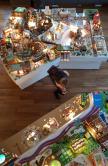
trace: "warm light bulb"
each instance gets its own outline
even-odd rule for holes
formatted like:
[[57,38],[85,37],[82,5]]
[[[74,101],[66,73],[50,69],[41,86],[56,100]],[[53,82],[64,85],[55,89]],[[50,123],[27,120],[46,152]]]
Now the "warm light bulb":
[[48,34],[47,37],[50,41],[52,38],[51,34]]
[[73,25],[70,25],[70,30],[75,33],[76,33],[78,29],[79,28]]
[[31,136],[34,136],[35,134],[35,132],[33,132],[32,131]]
[[36,23],[32,21],[30,21],[29,20],[28,25],[30,28],[32,27],[35,27],[36,25]]

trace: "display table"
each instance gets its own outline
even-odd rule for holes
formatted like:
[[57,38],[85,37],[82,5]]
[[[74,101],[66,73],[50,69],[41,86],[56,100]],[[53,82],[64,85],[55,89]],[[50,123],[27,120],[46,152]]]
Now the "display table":
[[[27,127],[15,135],[3,142],[1,146],[5,148],[9,151],[16,153],[21,156],[16,160],[15,165],[21,166],[25,165],[34,166],[36,163],[41,165],[50,164],[54,162],[57,164],[65,166],[70,166],[73,164],[77,164],[77,161],[80,165],[83,161],[87,165],[93,166],[94,163],[103,165],[107,166],[108,162],[108,142],[107,144],[108,136],[108,127],[107,129],[108,121],[108,103],[107,99],[108,95],[108,91],[102,92],[84,93],[76,96],[60,106],[56,109],[44,116]],[[97,155],[100,159],[98,162]]]
[[77,56],[75,56],[69,55],[71,56],[67,56],[69,57],[65,59],[61,59],[59,66],[60,68],[65,69],[100,69],[101,66],[103,62],[106,62],[108,58],[106,57],[100,56],[102,57],[89,57],[91,56],[87,57],[87,56],[85,57],[81,56],[83,57],[79,56],[81,57]]
[[[58,50],[61,51],[61,61],[59,67],[63,69],[100,69],[102,63],[107,61],[108,59],[108,55],[107,48],[103,32],[99,13],[97,9],[86,9],[81,13],[76,13],[76,12],[75,8],[71,9],[63,9],[57,8],[59,9],[52,9],[50,12],[52,13],[54,21],[53,20],[53,25],[48,31],[44,33],[40,36],[38,37],[43,41],[45,41],[55,43],[58,45]],[[76,33],[80,33],[77,35],[82,35],[82,37],[78,39],[76,36]],[[52,39],[53,34],[54,35],[54,39],[52,41]],[[81,49],[85,49],[85,51],[83,50]],[[80,47],[85,46],[82,48]],[[99,27],[98,28],[98,29],[95,28]]]
[[58,66],[60,62],[60,58],[57,58],[57,59],[51,62],[49,62],[45,64],[44,64],[38,68],[37,69],[36,71],[32,71],[31,73],[16,81],[16,84],[22,89],[23,89],[38,81],[42,79],[48,75],[48,72],[47,72],[52,65],[57,66]]
[[[42,140],[48,136],[53,133],[56,133],[57,130],[63,126],[68,122],[69,122],[71,118],[67,109],[66,114],[65,116],[65,109],[71,106],[75,113],[75,118],[80,116],[78,115],[86,111],[87,109],[89,113],[89,111],[93,106],[93,101],[92,94],[90,94],[87,100],[87,102],[85,102],[85,105],[83,109],[80,105],[81,101],[81,95],[77,95],[66,102],[50,112],[34,122],[25,128],[21,131],[16,134],[5,141],[0,145],[0,147],[3,147],[19,155],[23,154],[25,152],[29,149],[30,149],[31,145],[27,144],[26,140],[25,142],[26,136],[26,131],[27,131],[33,127],[33,129],[36,125],[37,130],[43,130],[43,126],[48,122],[49,122],[50,118],[55,119],[55,126],[52,125],[52,130],[53,131],[44,133],[44,130],[43,133],[46,134],[42,136],[41,140]],[[39,140],[40,142],[40,139]]]
[[[47,62],[47,63],[42,65],[38,68],[30,73],[22,77],[22,78],[15,81],[11,76],[11,78],[20,89],[24,89],[33,84],[34,83],[35,83],[40,80],[44,78],[48,75],[48,72],[47,72],[52,65],[57,66],[58,66],[60,62],[60,58],[59,58],[55,59],[55,60],[51,62]],[[9,75],[8,71],[7,72]]]
[[[0,43],[1,48],[0,53],[0,57],[3,63],[3,65],[6,71],[10,77],[15,83],[15,84],[19,86],[19,88],[23,89],[42,79],[48,75],[48,73],[47,72],[52,65],[57,66],[59,65],[60,61],[60,54],[56,49],[54,44],[46,44],[42,42],[37,38],[38,34],[39,33],[43,33],[43,32],[42,28],[45,28],[44,31],[45,31],[51,27],[52,25],[51,19],[50,19],[46,17],[37,15],[37,11],[31,8],[32,9],[27,9],[24,7],[19,7],[14,10],[13,11],[5,28],[1,36]],[[41,20],[37,19],[42,19],[47,21],[47,23],[42,27],[43,24],[41,26]],[[38,23],[39,25],[40,23],[38,31],[36,28]]]

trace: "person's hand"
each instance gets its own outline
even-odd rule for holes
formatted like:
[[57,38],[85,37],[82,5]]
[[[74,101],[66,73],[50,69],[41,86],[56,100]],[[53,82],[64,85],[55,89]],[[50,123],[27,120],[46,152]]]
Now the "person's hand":
[[63,85],[62,85],[59,83],[55,82],[56,86],[62,90],[63,89]]
[[65,86],[59,83],[55,82],[56,86],[61,89],[63,95],[66,94],[67,90],[66,90]]

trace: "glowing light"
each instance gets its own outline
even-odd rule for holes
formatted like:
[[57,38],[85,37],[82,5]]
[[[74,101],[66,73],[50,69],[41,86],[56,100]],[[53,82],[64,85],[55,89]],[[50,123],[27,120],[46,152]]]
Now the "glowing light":
[[61,166],[61,163],[57,160],[52,160],[50,164],[50,166]]
[[73,120],[72,119],[74,118],[75,112],[71,112],[69,115],[69,119]]
[[48,51],[48,48],[46,48],[42,51],[45,53],[49,52]]
[[50,125],[46,124],[42,127],[50,129]]
[[51,34],[48,34],[47,37],[50,41],[52,38]]
[[75,33],[76,33],[78,29],[79,28],[73,25],[70,25],[70,30]]
[[35,132],[31,132],[29,136],[28,135],[27,140],[29,140],[33,137],[35,136]]
[[28,25],[30,28],[32,27],[35,27],[36,25],[36,23],[32,21],[30,21],[29,20]]
[[4,154],[0,154],[0,164],[2,164],[5,160],[6,159]]
[[98,13],[94,15],[97,17],[99,17],[99,13]]
[[11,15],[9,19],[12,20],[13,18]]
[[84,37],[88,34],[87,33],[84,29],[82,31],[81,29],[82,35],[82,37]]
[[15,34],[15,38],[19,40],[21,36],[19,35],[21,34]]
[[11,33],[12,31],[12,29],[10,28],[6,30],[5,29],[5,33]]
[[35,134],[35,132],[33,132],[32,131],[31,136],[34,136]]
[[17,16],[13,17],[15,16],[10,16],[9,20],[10,19],[11,20],[15,19],[19,19],[22,18]]
[[[69,37],[66,41],[66,43],[64,43],[64,46],[70,46],[72,41]],[[66,50],[66,52],[67,52],[67,51]]]
[[20,76],[24,74],[23,70],[19,70]]
[[45,23],[49,23],[49,21],[47,20],[45,20]]

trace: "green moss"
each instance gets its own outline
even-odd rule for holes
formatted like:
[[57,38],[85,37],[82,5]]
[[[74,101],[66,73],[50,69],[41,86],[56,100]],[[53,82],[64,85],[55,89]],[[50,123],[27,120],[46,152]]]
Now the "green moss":
[[85,9],[84,12],[86,17],[90,20],[94,19],[93,18],[93,16],[97,11],[98,13],[98,9]]

